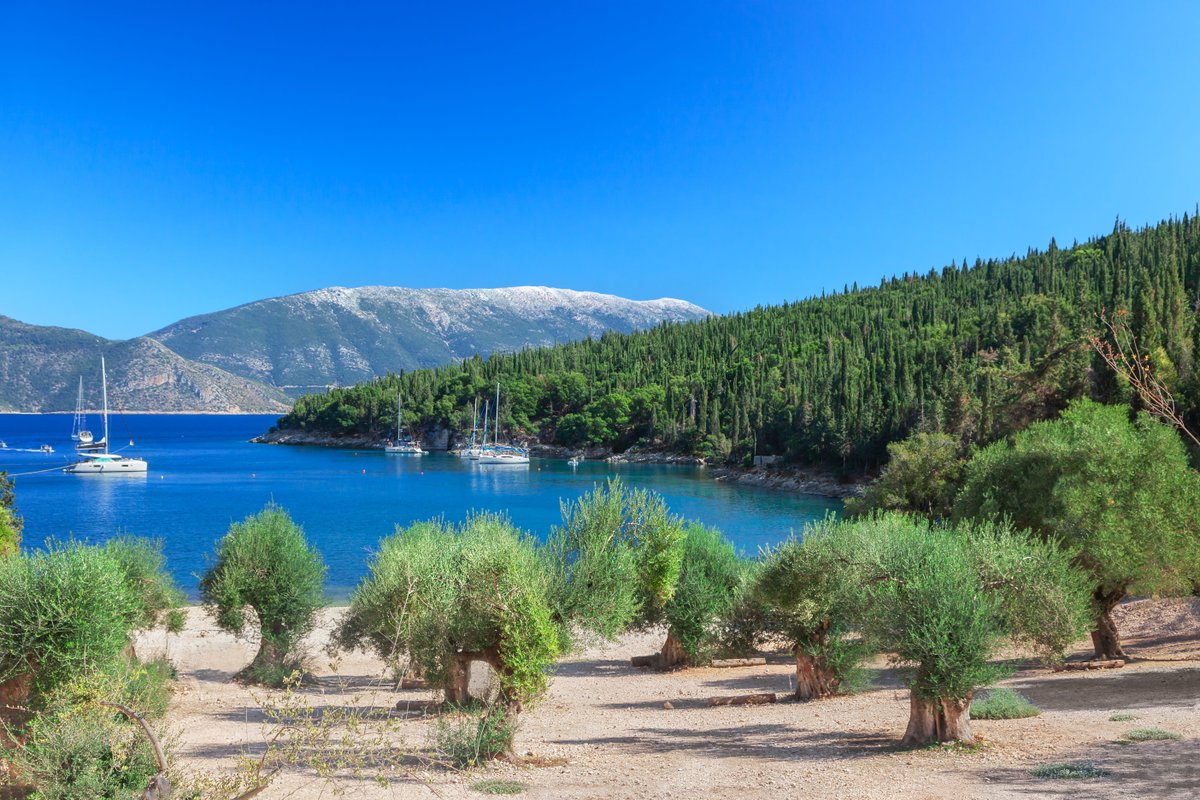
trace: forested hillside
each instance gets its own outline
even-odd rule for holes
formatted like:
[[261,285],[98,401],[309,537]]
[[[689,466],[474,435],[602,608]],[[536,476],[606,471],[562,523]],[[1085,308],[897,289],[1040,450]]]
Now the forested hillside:
[[888,443],[919,429],[950,431],[968,441],[986,442],[1060,410],[1074,396],[1089,395],[1102,400],[1120,399],[1124,391],[1085,342],[1100,309],[1128,309],[1133,331],[1191,419],[1197,417],[1196,320],[1200,283],[1200,219],[1188,215],[1135,231],[1118,222],[1110,234],[1062,250],[1052,242],[1046,250],[886,279],[873,288],[848,287],[842,293],[700,321],[500,356],[378,379],[355,387],[301,397],[279,427],[342,433],[382,432],[394,420],[397,387],[403,390],[407,422],[468,427],[473,398],[487,396],[500,379],[505,424],[547,441],[570,445],[601,444],[621,450],[639,442],[740,461],[755,453],[861,469],[879,462]]

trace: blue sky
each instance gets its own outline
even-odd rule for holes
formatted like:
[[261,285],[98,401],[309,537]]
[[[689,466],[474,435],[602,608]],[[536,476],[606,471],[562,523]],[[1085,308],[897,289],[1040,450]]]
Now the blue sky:
[[1118,215],[1135,226],[1194,209],[1200,198],[1200,4],[1155,2],[856,3],[574,2],[323,4],[69,4],[7,3],[0,12],[0,314],[122,337],[148,332],[184,316],[327,285],[484,286],[539,284],[610,292],[636,298],[681,297],[721,312],[778,302],[966,258],[999,256],[1108,231]]

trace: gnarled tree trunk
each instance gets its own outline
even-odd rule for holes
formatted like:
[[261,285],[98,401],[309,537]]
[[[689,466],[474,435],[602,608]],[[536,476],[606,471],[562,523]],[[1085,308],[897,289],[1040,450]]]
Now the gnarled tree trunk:
[[840,683],[840,679],[823,661],[797,649],[795,653],[796,665],[796,680],[795,699],[802,701],[807,701],[829,697],[837,693]]
[[669,669],[681,665],[687,661],[688,656],[680,641],[673,631],[669,630],[665,641],[658,658],[656,667],[660,669]]
[[469,684],[470,680],[471,654],[467,653],[458,653],[455,657],[447,678],[444,688],[445,702],[460,705],[467,705],[470,701]]
[[1097,609],[1096,627],[1091,633],[1096,660],[1123,659],[1127,657],[1121,645],[1119,634],[1111,614],[1112,610],[1124,597],[1126,593],[1122,588],[1108,592],[1097,590],[1094,594],[1093,599]]
[[920,698],[913,694],[910,701],[910,719],[901,744],[908,746],[916,746],[933,743],[960,742],[974,743],[975,739],[970,726],[970,706],[972,698],[958,699],[943,698],[935,700]]

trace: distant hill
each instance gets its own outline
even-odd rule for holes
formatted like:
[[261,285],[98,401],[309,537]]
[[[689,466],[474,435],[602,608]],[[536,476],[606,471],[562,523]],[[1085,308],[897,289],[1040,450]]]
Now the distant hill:
[[114,342],[80,330],[30,325],[0,315],[0,411],[58,411],[74,409],[79,377],[85,378],[85,404],[92,409],[101,406],[99,360],[102,354],[107,358],[110,407],[127,410],[277,413],[288,409],[289,399],[279,390],[208,365],[185,359],[155,340],[144,337]]
[[611,331],[626,332],[654,327],[661,323],[702,319],[710,313],[685,301],[669,299],[636,301],[610,295],[542,287],[453,290],[374,286],[358,288],[331,288],[258,301],[224,311],[191,317],[149,335],[179,354],[282,389],[294,395],[333,384],[349,385],[390,372],[448,364],[475,356],[574,341]]
[[417,371],[297,400],[279,426],[284,435],[375,436],[394,424],[397,392],[403,393],[406,423],[423,429],[470,428],[473,398],[487,396],[501,383],[502,430],[573,448],[661,448],[744,465],[760,454],[859,471],[881,463],[888,444],[919,430],[949,432],[965,445],[988,443],[1054,414],[1081,395],[1108,402],[1129,402],[1129,392],[1087,344],[1101,310],[1124,310],[1143,353],[1174,394],[1179,409],[1190,425],[1200,426],[1200,217],[1186,215],[1135,231],[1119,222],[1109,234],[1061,249],[1053,240],[1045,250],[884,279],[875,288],[848,287],[841,293],[635,333]]
[[80,330],[31,325],[0,315],[0,411],[62,411],[74,409],[78,377],[84,376],[86,404],[94,408],[100,405],[99,356],[107,355],[111,406],[132,411],[170,411],[279,413],[288,410],[292,396],[326,386],[350,384],[391,372],[454,363],[469,357],[581,339],[611,331],[626,332],[654,327],[662,322],[697,319],[710,316],[703,308],[678,300],[635,301],[609,295],[539,287],[463,290],[368,287],[354,289],[332,288],[266,300],[183,320],[147,336],[116,342]]

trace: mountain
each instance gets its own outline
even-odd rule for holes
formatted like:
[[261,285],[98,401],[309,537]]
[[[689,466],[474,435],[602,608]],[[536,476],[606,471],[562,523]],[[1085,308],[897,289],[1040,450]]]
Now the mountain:
[[687,321],[710,316],[703,308],[678,300],[635,301],[604,294],[540,287],[452,290],[373,286],[357,288],[335,287],[254,302],[227,310],[188,318],[148,335],[181,355],[300,395],[304,390],[356,383],[389,372],[441,365],[495,352],[508,352],[598,336],[609,331],[626,332],[658,326],[661,322]]
[[303,390],[357,382],[394,371],[450,363],[479,354],[519,350],[618,331],[646,329],[664,322],[707,317],[709,312],[680,300],[634,301],[603,294],[537,287],[465,290],[368,287],[349,289],[337,287],[256,302],[184,320],[154,333],[126,341],[111,341],[80,330],[29,325],[0,315],[0,410],[61,411],[74,409],[78,377],[84,375],[86,404],[99,407],[99,356],[107,355],[111,406],[132,411],[170,411],[283,413]]
[[1124,312],[1142,353],[1173,393],[1180,412],[1195,427],[1200,418],[1200,217],[1184,215],[1136,231],[1119,222],[1110,233],[1063,249],[1056,244],[1021,255],[882,279],[879,285],[695,322],[408,373],[325,394],[301,397],[279,425],[281,432],[374,435],[394,419],[396,391],[403,391],[407,421],[418,426],[470,426],[472,398],[489,395],[497,379],[502,385],[503,428],[567,447],[655,447],[743,464],[760,454],[857,471],[882,462],[888,444],[920,430],[949,432],[964,445],[989,443],[1061,410],[1074,397],[1087,396],[1106,402],[1130,402],[1130,393],[1089,346],[1089,335],[1102,332],[1096,314]]
[[101,404],[99,359],[102,354],[107,359],[110,406],[115,409],[133,410],[278,413],[288,410],[290,400],[280,391],[209,365],[189,361],[153,339],[141,337],[125,341],[111,341],[80,330],[30,325],[0,315],[0,410],[59,411],[74,409],[80,375],[85,379],[85,405],[96,410]]

